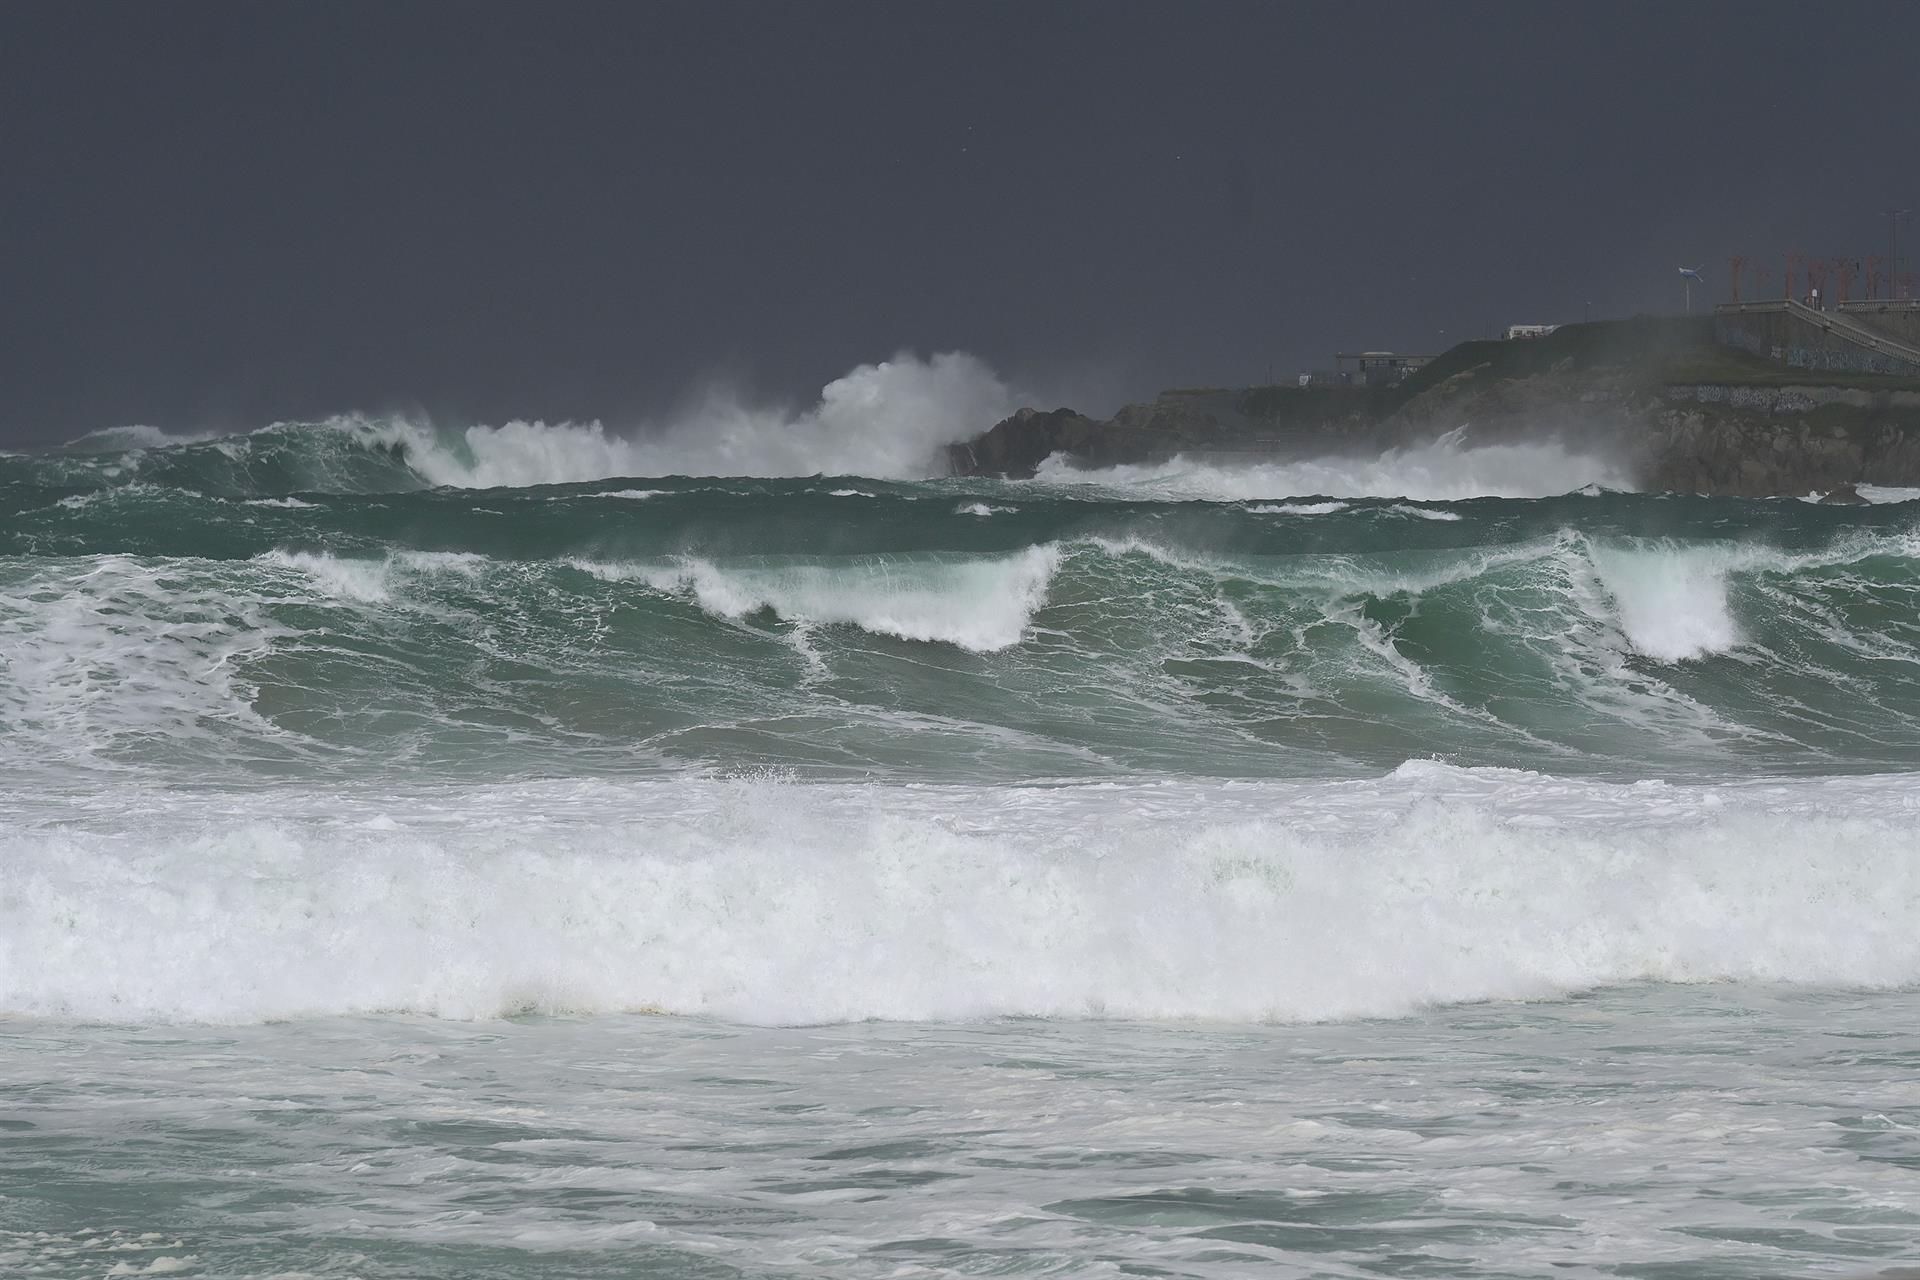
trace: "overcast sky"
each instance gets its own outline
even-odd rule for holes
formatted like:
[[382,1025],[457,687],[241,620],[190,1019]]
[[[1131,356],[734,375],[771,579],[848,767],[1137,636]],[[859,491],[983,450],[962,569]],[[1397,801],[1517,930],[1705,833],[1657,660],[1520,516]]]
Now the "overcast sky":
[[643,421],[716,378],[802,404],[849,367],[903,350],[970,350],[1019,386],[1100,409],[1166,385],[1242,384],[1324,363],[1335,348],[1436,349],[1494,326],[1679,308],[1678,264],[1703,265],[1718,294],[1730,252],[1763,254],[1777,287],[1781,252],[1880,252],[1890,204],[1920,206],[1920,4],[1231,4],[1037,3],[361,4],[11,4],[0,8],[0,439],[55,438],[118,423],[231,428],[342,410],[417,407],[444,418]]

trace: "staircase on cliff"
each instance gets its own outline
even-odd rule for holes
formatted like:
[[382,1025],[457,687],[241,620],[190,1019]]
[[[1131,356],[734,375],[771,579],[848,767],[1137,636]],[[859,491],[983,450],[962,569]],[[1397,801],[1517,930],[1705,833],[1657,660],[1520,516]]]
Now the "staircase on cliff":
[[1721,304],[1715,311],[1716,336],[1723,344],[1740,347],[1764,358],[1794,366],[1837,372],[1920,375],[1920,303],[1855,308],[1843,303],[1840,311],[1822,311],[1789,299]]

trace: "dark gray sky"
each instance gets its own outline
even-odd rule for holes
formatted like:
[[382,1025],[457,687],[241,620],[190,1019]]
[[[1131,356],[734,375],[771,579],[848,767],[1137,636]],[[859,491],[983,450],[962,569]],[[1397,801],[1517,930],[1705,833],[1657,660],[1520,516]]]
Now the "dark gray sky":
[[1779,252],[1868,253],[1885,245],[1888,204],[1920,205],[1920,4],[1604,4],[601,4],[10,4],[0,13],[0,439],[54,438],[110,424],[237,427],[340,410],[419,407],[442,417],[640,420],[715,377],[800,403],[852,365],[905,349],[974,351],[1017,384],[1099,407],[1167,385],[1238,384],[1321,363],[1335,347],[1437,348],[1497,325],[1679,307],[1676,265],[1703,263],[1718,292],[1731,251]]

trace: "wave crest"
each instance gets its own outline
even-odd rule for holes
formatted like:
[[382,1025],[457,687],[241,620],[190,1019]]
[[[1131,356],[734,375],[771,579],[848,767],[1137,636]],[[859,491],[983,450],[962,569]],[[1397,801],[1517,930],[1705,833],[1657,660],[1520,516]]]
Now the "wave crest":
[[905,352],[892,360],[862,365],[824,387],[816,405],[798,414],[747,407],[731,394],[715,392],[671,423],[628,436],[612,434],[602,426],[513,422],[500,426],[472,426],[455,435],[414,432],[408,440],[410,464],[431,484],[467,488],[518,487],[619,478],[679,475],[765,477],[843,474],[900,479],[924,478],[936,470],[934,454],[941,445],[975,433],[1010,410],[1011,392],[985,364],[965,353],[948,352],[923,360]]
[[618,433],[603,425],[522,421],[454,428],[404,416],[341,415],[316,422],[281,422],[240,436],[170,435],[145,426],[98,431],[60,450],[19,460],[44,483],[114,485],[140,479],[213,493],[248,496],[305,491],[363,493],[431,487],[504,488],[671,475],[768,477],[842,473],[907,480],[937,474],[939,447],[979,432],[1011,410],[1015,397],[991,368],[964,352],[945,352],[923,359],[910,353],[857,367],[824,387],[816,404],[798,413],[749,406],[731,393],[713,391],[671,421]]
[[1435,1003],[1547,997],[1613,983],[1744,980],[1875,988],[1920,982],[1920,888],[1905,778],[1851,790],[1806,783],[1782,793],[1609,787],[1510,773],[1484,777],[1425,768],[1366,783],[1245,789],[1148,786],[931,793],[749,784],[529,788],[440,798],[415,815],[399,798],[343,809],[334,797],[305,817],[290,797],[183,801],[139,830],[79,831],[63,820],[0,834],[10,890],[0,901],[0,1013],[221,1022],[402,1010],[456,1017],[646,1009],[764,1023],[1039,1016],[1291,1021],[1398,1015]]
[[767,609],[785,620],[802,624],[853,625],[865,631],[915,641],[947,643],[976,652],[995,652],[1019,643],[1061,562],[1060,549],[1050,545],[1032,547],[1013,556],[947,561],[860,560],[836,565],[724,566],[693,558],[672,566],[577,564],[605,580],[639,580],[660,591],[688,596],[710,614],[737,620]]

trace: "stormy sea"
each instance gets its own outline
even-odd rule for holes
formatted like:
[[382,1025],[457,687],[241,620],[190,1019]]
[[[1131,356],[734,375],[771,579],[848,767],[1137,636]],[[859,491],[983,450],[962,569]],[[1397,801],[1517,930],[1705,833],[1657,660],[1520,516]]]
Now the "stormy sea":
[[1030,482],[925,477],[930,446],[988,424],[964,360],[860,370],[794,420],[721,410],[691,430],[629,438],[593,427],[349,417],[202,438],[131,427],[0,459],[0,1265],[6,1276],[400,1277],[1425,1276],[1876,1276],[1920,1261],[1920,510],[1894,491],[1861,508],[1643,493],[1598,454],[1452,438],[1377,458],[1076,471],[1051,464]]

